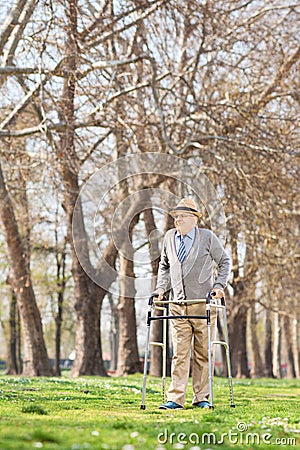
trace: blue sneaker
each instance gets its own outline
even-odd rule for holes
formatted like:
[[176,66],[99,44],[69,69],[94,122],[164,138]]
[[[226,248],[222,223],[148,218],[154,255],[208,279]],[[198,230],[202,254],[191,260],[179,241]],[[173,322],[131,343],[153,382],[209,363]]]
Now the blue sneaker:
[[201,402],[195,403],[193,406],[201,408],[210,408],[210,403],[207,401],[203,401]]
[[163,409],[165,410],[170,409],[174,410],[175,409],[183,409],[183,406],[180,405],[172,401],[169,401],[159,406],[159,409]]

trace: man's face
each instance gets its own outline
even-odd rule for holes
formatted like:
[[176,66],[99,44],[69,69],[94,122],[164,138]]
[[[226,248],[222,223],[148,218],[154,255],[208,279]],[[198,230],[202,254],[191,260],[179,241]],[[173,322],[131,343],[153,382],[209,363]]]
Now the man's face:
[[183,212],[179,212],[173,215],[175,226],[177,230],[181,235],[185,235],[195,227],[197,223],[197,218],[195,215],[188,213]]

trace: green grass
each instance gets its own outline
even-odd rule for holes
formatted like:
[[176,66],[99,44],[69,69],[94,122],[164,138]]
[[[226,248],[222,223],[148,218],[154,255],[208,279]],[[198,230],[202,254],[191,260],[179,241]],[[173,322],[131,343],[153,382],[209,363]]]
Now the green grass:
[[67,377],[57,378],[27,378],[0,376],[0,450],[24,450],[41,448],[48,450],[62,450],[101,449],[117,450],[152,449],[156,450],[171,449],[267,449],[279,449],[279,445],[287,449],[300,449],[300,388],[298,380],[273,380],[269,379],[249,380],[234,380],[234,389],[236,408],[230,408],[227,379],[216,378],[214,382],[215,410],[201,410],[192,408],[190,404],[192,395],[191,386],[188,390],[186,409],[178,411],[162,411],[157,408],[162,399],[160,379],[148,377],[147,382],[146,410],[140,410],[141,398],[142,376],[137,375],[123,378],[115,378],[85,377],[73,380]]

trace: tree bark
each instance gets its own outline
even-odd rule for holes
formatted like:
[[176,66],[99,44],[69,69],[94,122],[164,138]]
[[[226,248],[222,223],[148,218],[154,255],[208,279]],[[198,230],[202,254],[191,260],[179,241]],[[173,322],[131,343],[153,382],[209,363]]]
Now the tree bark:
[[292,349],[294,359],[295,371],[295,375],[297,379],[300,379],[300,363],[299,359],[300,351],[297,338],[298,334],[297,332],[298,326],[298,322],[296,318],[292,318],[294,319],[291,319],[291,329]]
[[19,373],[22,373],[23,371],[22,348],[22,336],[21,321],[19,308],[17,308],[16,315],[16,354],[17,366],[19,370]]
[[107,294],[111,310],[111,317],[110,340],[110,352],[111,356],[110,361],[110,370],[115,371],[117,370],[118,360],[119,337],[119,332],[120,334],[119,327],[118,306],[114,304],[113,298],[111,294],[111,293],[108,292]]
[[8,256],[11,269],[11,284],[16,296],[22,323],[24,347],[24,352],[23,369],[22,374],[26,376],[48,376],[52,375],[52,371],[45,344],[44,339],[40,314],[37,305],[31,279],[24,247],[16,220],[12,203],[4,181],[1,165],[0,167],[0,215],[8,251]]
[[[4,53],[3,54],[3,58],[1,64],[2,66],[11,65],[15,52],[18,43],[22,35],[23,31],[27,24],[34,10],[36,4],[36,0],[18,0],[11,9],[4,22],[0,30],[0,54]],[[4,52],[4,49],[6,44],[8,45]]]
[[19,344],[18,339],[18,309],[16,296],[12,288],[11,292],[11,296],[9,314],[9,326],[8,335],[9,337],[7,358],[6,365],[6,369],[5,373],[11,375],[20,374],[22,367],[18,358],[18,348]]
[[[119,312],[119,332],[120,330],[119,340],[118,359],[117,374],[120,376],[141,372],[141,364],[139,358],[136,329],[136,322],[135,301],[133,293],[135,292],[134,283],[134,255],[132,246],[129,245],[124,248],[126,256],[120,256],[120,299],[118,308]],[[132,240],[133,230],[139,219],[139,213],[133,219],[129,227],[129,236],[131,242]]]
[[79,195],[78,172],[78,159],[75,151],[74,136],[74,123],[75,119],[74,104],[74,99],[76,87],[77,48],[77,0],[67,0],[67,15],[68,19],[67,36],[65,51],[68,74],[65,79],[63,89],[61,106],[59,114],[62,121],[66,124],[66,128],[60,139],[60,148],[57,148],[57,157],[60,162],[60,167],[64,188],[64,207],[66,212],[69,229],[69,236],[72,252],[72,273],[74,280],[75,309],[77,316],[75,351],[75,358],[71,372],[72,376],[87,375],[106,375],[102,355],[100,328],[100,313],[105,291],[94,283],[84,271],[79,261],[74,247],[71,233],[74,208],[77,200],[77,218],[80,222],[81,228],[80,238],[85,249],[85,255],[89,260],[86,231],[84,225],[83,214]]
[[283,319],[283,323],[285,342],[285,354],[287,367],[286,370],[286,377],[289,378],[295,378],[296,376],[295,365],[293,349],[293,345],[291,331],[291,321],[289,317],[286,315]]
[[[55,334],[55,353],[54,370],[56,377],[61,375],[60,363],[61,347],[61,335],[63,320],[63,311],[64,295],[66,284],[65,272],[66,266],[66,256],[65,245],[61,252],[56,248],[56,282],[58,291],[57,296],[57,312],[55,316],[55,323],[56,327]],[[56,246],[57,248],[57,231],[56,233]]]
[[75,359],[72,367],[71,374],[74,378],[81,375],[93,375],[106,376],[107,374],[104,365],[102,354],[102,350],[100,330],[100,316],[102,301],[105,294],[102,289],[95,285],[84,271],[80,267],[78,272],[74,272],[75,290],[76,290],[75,307],[77,317],[75,345]]
[[265,358],[264,365],[265,363],[264,370],[264,376],[268,377],[272,377],[273,375],[273,366],[272,337],[272,327],[271,314],[269,310],[265,310],[265,331],[264,352],[264,360]]
[[[94,375],[107,376],[102,356],[102,349],[100,327],[100,318],[102,303],[107,290],[96,285],[84,270],[79,261],[74,246],[73,239],[70,239],[72,251],[72,273],[74,281],[74,302],[77,319],[76,326],[75,349],[75,359],[72,366],[71,375],[75,377],[82,375]],[[83,253],[90,266],[86,231],[84,225],[83,214],[81,206],[80,198],[78,198],[76,208],[76,219],[80,224],[80,229],[79,233],[82,245],[84,249]],[[72,223],[72,216],[76,199],[77,198],[67,197],[68,209],[67,207],[70,228]],[[70,192],[78,192],[77,180],[73,183],[74,189]],[[79,236],[72,237],[78,242]],[[112,251],[111,258],[114,256]]]
[[249,372],[247,354],[246,334],[247,328],[247,316],[248,306],[244,299],[245,289],[245,285],[243,280],[240,275],[239,270],[238,247],[236,235],[236,230],[231,229],[230,234],[232,253],[233,275],[233,279],[232,286],[234,290],[234,296],[229,303],[229,322],[228,326],[229,332],[229,338],[231,350],[232,374],[238,378],[248,377],[250,376]]
[[[122,280],[122,277],[134,277],[133,270],[133,262],[127,259],[122,257],[120,261],[120,275],[121,279],[120,286],[120,300],[118,308],[119,312],[119,320],[120,328],[118,358],[117,375],[120,376],[141,372],[141,365],[138,351],[136,329],[136,318],[134,297],[126,297],[126,291],[127,293],[129,288],[131,293],[132,286],[127,286],[128,280]],[[130,285],[133,282],[129,281]]]
[[9,38],[9,37],[17,23],[18,23],[20,15],[25,6],[27,2],[27,0],[18,0],[13,6],[7,15],[0,29],[0,55],[3,51],[3,49]]
[[247,314],[248,308],[245,304],[241,304],[235,308],[235,312],[231,312],[232,315],[230,323],[230,337],[231,349],[232,371],[233,375],[237,378],[245,378],[250,376],[249,372],[247,354],[246,338],[247,320]]
[[264,372],[263,368],[263,364],[261,356],[259,344],[257,336],[257,329],[256,331],[257,321],[255,307],[255,302],[253,302],[251,306],[250,315],[250,331],[251,335],[252,359],[252,365],[250,373],[251,377],[255,378],[259,378],[263,376]]
[[282,374],[281,373],[281,326],[280,321],[281,323],[280,317],[278,312],[275,312],[273,321],[274,325],[274,333],[273,354],[273,376],[276,378],[281,378]]

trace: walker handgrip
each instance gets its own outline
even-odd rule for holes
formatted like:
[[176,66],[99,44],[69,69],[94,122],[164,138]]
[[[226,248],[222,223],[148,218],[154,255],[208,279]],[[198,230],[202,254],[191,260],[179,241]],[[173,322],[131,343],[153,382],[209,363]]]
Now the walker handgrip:
[[[158,297],[160,295],[156,293],[152,293],[149,299],[148,304],[150,306],[154,305],[153,304],[153,299]],[[163,295],[163,301],[166,301],[167,299],[165,295]]]
[[215,295],[215,293],[209,292],[208,292],[206,296],[206,304],[209,304],[211,300],[213,295]]
[[157,293],[152,293],[149,299],[148,304],[150,306],[154,305],[153,304],[153,299],[158,297],[160,295]]
[[151,296],[149,298],[148,304],[150,307],[153,303],[153,297],[154,299],[157,295],[158,297],[158,294],[151,294]]
[[[210,292],[209,291],[206,297],[206,303],[209,303],[212,298],[213,297],[217,294],[213,291]],[[225,306],[225,298],[224,296],[220,298],[221,304],[223,306]]]

